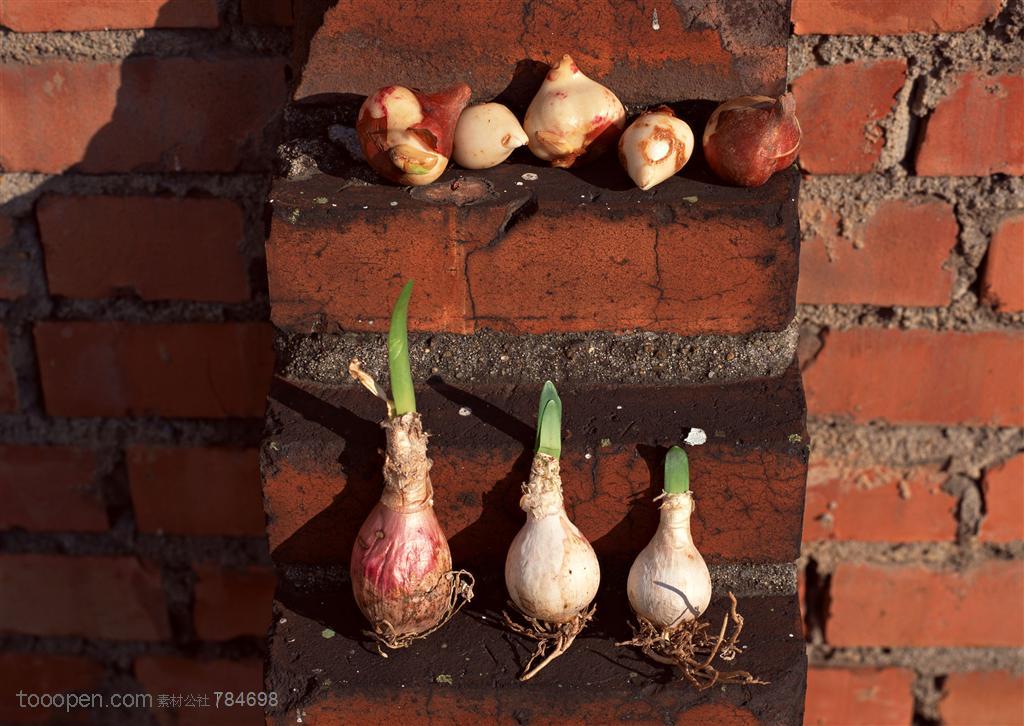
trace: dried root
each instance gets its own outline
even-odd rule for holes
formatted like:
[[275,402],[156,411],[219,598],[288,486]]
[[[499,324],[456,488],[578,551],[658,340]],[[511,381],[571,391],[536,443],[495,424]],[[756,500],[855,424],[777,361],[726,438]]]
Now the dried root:
[[468,570],[454,570],[446,573],[443,582],[449,589],[449,601],[444,614],[438,623],[423,633],[397,633],[394,627],[386,619],[375,623],[373,631],[363,631],[365,635],[375,640],[379,654],[384,658],[389,656],[381,649],[381,645],[391,649],[399,649],[407,647],[415,640],[425,638],[442,627],[468,602],[473,598],[473,587],[476,581]]
[[[518,679],[522,682],[531,678],[555,659],[566,652],[576,637],[593,617],[597,606],[592,604],[589,609],[583,611],[569,621],[559,624],[550,623],[519,613],[527,622],[526,627],[514,621],[507,612],[503,612],[506,625],[514,632],[536,641],[537,646]],[[536,666],[532,665],[538,658],[542,659]]]
[[[741,651],[737,643],[745,621],[737,611],[737,601],[730,591],[731,606],[717,635],[709,634],[710,624],[699,620],[687,621],[667,629],[660,629],[644,618],[638,618],[639,628],[634,627],[634,638],[617,644],[621,646],[631,645],[638,647],[651,659],[664,664],[679,666],[685,678],[700,692],[717,684],[741,683],[767,685],[766,681],[759,680],[747,671],[721,671],[711,664],[716,657],[727,662],[734,660]],[[726,638],[730,621],[734,628]]]

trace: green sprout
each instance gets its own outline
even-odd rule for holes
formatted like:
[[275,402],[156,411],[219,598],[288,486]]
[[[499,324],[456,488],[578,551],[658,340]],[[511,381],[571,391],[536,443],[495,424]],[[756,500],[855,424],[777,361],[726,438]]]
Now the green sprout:
[[409,353],[407,323],[409,302],[414,281],[410,280],[404,287],[393,309],[388,339],[388,352],[392,398],[394,402],[394,416],[400,416],[417,410],[411,372]]
[[683,493],[689,491],[689,467],[687,455],[683,449],[674,445],[668,452],[665,459],[664,490],[666,494]]
[[545,382],[541,393],[538,416],[538,423],[535,447],[536,453],[543,453],[556,458],[560,457],[561,445],[561,426],[562,404],[554,385],[550,380]]

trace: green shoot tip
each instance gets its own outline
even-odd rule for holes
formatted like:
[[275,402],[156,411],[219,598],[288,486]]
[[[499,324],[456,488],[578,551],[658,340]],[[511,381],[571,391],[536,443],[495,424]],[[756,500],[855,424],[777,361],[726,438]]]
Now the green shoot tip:
[[668,494],[681,493],[689,491],[689,467],[687,455],[683,449],[677,446],[673,446],[668,451],[665,461],[664,492]]
[[409,280],[403,288],[393,309],[388,340],[388,352],[392,397],[394,401],[395,416],[400,416],[416,410],[415,396],[413,386],[409,353],[407,324],[408,308],[413,286],[413,280]]

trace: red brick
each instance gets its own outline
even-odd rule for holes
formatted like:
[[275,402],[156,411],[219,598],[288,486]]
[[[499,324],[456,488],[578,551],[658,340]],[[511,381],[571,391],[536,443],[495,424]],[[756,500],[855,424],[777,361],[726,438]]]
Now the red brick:
[[[615,405],[588,407],[588,403],[613,395],[605,389],[562,390],[566,441],[561,463],[566,509],[603,558],[633,559],[637,542],[650,537],[656,525],[651,457],[661,456],[649,447],[662,436],[672,436],[662,422],[695,420],[698,410],[710,432],[717,426],[729,433],[691,451],[691,467],[697,507],[692,524],[694,537],[704,556],[713,561],[783,561],[797,558],[806,468],[803,446],[789,443],[789,434],[802,435],[802,422],[768,424],[764,410],[774,406],[799,408],[799,392],[785,383],[768,398],[754,383],[718,388],[669,389],[615,388]],[[384,438],[373,421],[378,402],[356,387],[304,386],[315,405],[361,417],[362,425],[354,427],[339,416],[329,429],[314,423],[321,418],[279,391],[270,414],[283,428],[265,450],[265,490],[270,545],[276,561],[329,564],[347,561],[357,529],[380,496],[382,462],[376,452]],[[434,437],[430,440],[436,510],[457,561],[468,558],[501,566],[508,544],[521,526],[520,485],[528,475],[529,460],[520,441],[460,414],[447,398],[428,388],[417,391],[417,405]],[[513,392],[481,386],[470,390],[494,408],[514,416],[532,402],[536,392],[519,387]],[[730,410],[758,423],[758,433],[713,421],[706,412],[714,405],[720,415]]]
[[119,640],[163,640],[171,636],[160,572],[156,566],[130,557],[66,556],[20,554],[0,556],[0,591],[18,594],[0,599],[0,630],[43,636],[73,636]]
[[219,25],[216,0],[87,0],[4,0],[0,5],[0,24],[19,32],[38,32],[166,27],[173,28],[202,27],[211,28]]
[[56,416],[152,416],[213,418],[262,416],[273,363],[270,326],[260,323],[137,324],[110,322],[41,322],[34,329],[47,413]]
[[812,461],[809,469],[803,535],[805,541],[830,540],[878,542],[955,541],[957,531],[956,500],[939,489],[947,477],[936,467],[915,467],[903,470],[882,466],[859,466],[821,459]]
[[[510,223],[512,212],[532,202],[519,176],[538,167],[506,165],[486,177],[500,192],[471,206],[430,204],[398,194],[392,187],[348,187],[340,191],[333,176],[280,183],[274,190],[275,214],[266,250],[273,318],[279,326],[303,331],[335,324],[347,330],[376,331],[386,329],[390,307],[405,279],[417,279],[410,317],[412,329],[466,333],[487,328],[516,333],[645,329],[686,334],[782,330],[793,316],[798,262],[794,241],[793,174],[780,175],[755,192],[670,181],[655,205],[633,193],[610,194],[608,200],[590,204],[579,201],[595,188],[558,172],[542,170],[533,210]],[[337,208],[312,201],[328,198]],[[587,254],[580,254],[581,240],[586,239]],[[516,294],[509,295],[509,281],[514,281]]]
[[934,199],[914,200],[891,199],[879,202],[865,221],[855,225],[849,237],[839,234],[839,216],[822,202],[811,200],[801,203],[801,218],[805,236],[801,249],[797,299],[799,303],[822,304],[858,304],[918,306],[946,306],[950,301],[955,274],[948,264],[950,253],[957,243],[959,228],[951,205]]
[[942,723],[951,726],[1019,726],[1024,720],[1024,675],[1000,671],[980,671],[976,672],[952,673],[946,677],[943,687],[944,696],[938,705]]
[[881,726],[885,725],[904,726],[912,722],[914,703],[911,687],[915,676],[909,671],[895,668],[869,669],[811,668],[808,673],[804,720],[804,726]]
[[1024,75],[991,75],[969,72],[952,78],[952,90],[937,105],[924,122],[922,137],[916,156],[916,174],[923,176],[985,176],[1002,173],[1020,176],[1024,173]]
[[[134,660],[134,673],[146,692],[152,695],[154,706],[151,710],[160,726],[173,724],[177,726],[206,726],[211,723],[230,725],[264,724],[263,708],[254,707],[226,707],[222,701],[220,708],[215,708],[217,692],[237,694],[264,691],[262,660],[192,660],[175,656],[140,656]],[[177,709],[157,706],[157,698],[160,694],[205,695],[209,697],[209,707],[184,707]],[[278,693],[279,698],[286,699],[286,694]]]
[[0,445],[0,499],[5,503],[0,512],[0,529],[17,527],[38,531],[102,531],[108,528],[108,520],[103,497],[96,480],[97,462],[95,452],[85,449],[67,447]]
[[1024,561],[990,560],[962,571],[934,570],[919,566],[873,565],[841,562],[832,573],[830,616],[825,629],[827,643],[834,646],[899,646],[1024,647],[1024,609],[1009,605],[1024,602]]
[[[94,693],[100,689],[105,673],[103,665],[86,657],[15,652],[0,653],[0,683],[4,683],[0,695],[0,723],[54,723],[54,709],[19,707],[18,693],[35,694]],[[86,719],[87,711],[73,711],[61,714],[60,720],[78,722]]]
[[[511,726],[525,720],[538,726],[560,726],[564,724],[594,724],[625,723],[647,726],[673,723],[677,726],[753,726],[761,722],[750,711],[730,704],[720,703],[704,704],[685,709],[665,704],[661,698],[638,699],[613,697],[595,691],[588,700],[557,698],[539,691],[530,704],[521,704],[505,689],[489,693],[406,690],[391,695],[374,697],[357,693],[339,694],[335,692],[302,709],[304,721],[311,723],[346,723],[353,714],[359,714],[359,726],[391,726],[397,719],[416,724],[468,726],[483,723]],[[268,723],[283,726],[294,722],[294,714],[268,718]]]
[[277,26],[291,26],[294,21],[294,16],[292,4],[292,0],[242,0],[241,7],[243,21],[247,24]]
[[258,452],[252,449],[186,448],[151,446],[131,446],[126,452],[129,481],[138,531],[194,535],[242,535],[261,536],[264,532],[264,517],[259,483]]
[[799,158],[801,167],[815,174],[857,174],[871,172],[879,161],[885,142],[885,133],[878,123],[895,110],[895,98],[906,80],[907,62],[903,59],[868,62],[861,61],[812,69],[795,80],[792,85],[803,135]]
[[[789,29],[784,5],[738,8],[729,0],[714,0],[701,10],[648,3],[615,3],[608,0],[588,4],[560,3],[525,6],[518,0],[495,0],[486,4],[472,0],[422,0],[415,6],[416,33],[407,32],[410,18],[399,13],[386,13],[358,0],[341,0],[327,13],[313,40],[296,98],[305,99],[321,94],[353,93],[365,95],[382,86],[397,83],[433,90],[467,81],[478,99],[493,98],[511,84],[513,91],[534,87],[521,76],[531,70],[524,59],[551,63],[569,51],[581,69],[616,92],[624,102],[651,103],[690,98],[726,98],[747,93],[781,94],[786,74],[786,44]],[[359,57],[358,64],[338,64],[338,58]],[[653,30],[653,10],[658,10],[659,30]],[[429,64],[409,60],[430,58]],[[507,32],[512,22],[516,32]]]
[[956,32],[979,26],[996,15],[1003,7],[1005,0],[971,0],[967,2],[949,2],[945,0],[869,0],[793,0],[791,13],[795,34],[872,35],[897,35],[916,33]]
[[0,141],[0,162],[7,171],[61,172],[70,168],[89,173],[155,171],[229,171],[267,168],[269,158],[256,152],[268,123],[287,99],[283,59],[274,58],[226,58],[201,60],[188,58],[133,58],[121,62],[48,60],[39,64],[0,64],[0,123],[5,131]]
[[930,424],[953,423],[1010,426],[1024,426],[1024,385],[1019,374],[1024,367],[1024,336],[1018,332],[992,332],[970,333],[863,328],[828,331],[821,353],[805,368],[804,382],[809,411],[812,415],[835,417],[861,422],[880,419],[893,422]]
[[226,302],[240,302],[249,298],[246,263],[239,250],[244,236],[242,211],[237,203],[224,199],[121,197],[70,197],[48,196],[39,203],[37,210],[50,293],[73,298],[110,298],[129,292],[147,300],[178,299]]
[[7,329],[0,325],[0,413],[17,411],[18,407],[17,385],[14,371],[10,359],[10,354]]
[[28,284],[26,258],[24,254],[17,251],[14,246],[15,240],[15,222],[11,217],[0,215],[0,299],[12,300],[22,296],[27,292]]
[[1001,312],[1024,312],[1024,213],[1004,217],[993,235],[989,247],[982,280],[982,300]]
[[984,541],[1007,542],[1024,540],[1024,454],[1018,454],[1002,464],[986,471],[983,484],[985,494],[986,514],[980,525],[979,538]]
[[211,641],[223,641],[242,636],[258,636],[265,639],[271,620],[276,577],[272,569],[253,567],[242,570],[227,570],[215,565],[200,564],[195,566],[198,577],[195,587],[194,619],[196,631],[200,639]]

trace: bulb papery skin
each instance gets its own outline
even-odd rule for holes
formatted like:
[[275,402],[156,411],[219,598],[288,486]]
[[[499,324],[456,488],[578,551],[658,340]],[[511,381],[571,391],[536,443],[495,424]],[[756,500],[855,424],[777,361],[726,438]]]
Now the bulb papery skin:
[[802,134],[799,122],[796,116],[795,97],[788,93],[777,99],[763,96],[745,96],[729,100],[715,109],[706,125],[702,141],[705,158],[713,172],[724,181],[738,186],[753,187],[765,183],[775,172],[785,169],[795,161],[799,150]]
[[619,140],[618,149],[620,162],[630,177],[640,189],[647,190],[671,177],[680,171],[691,157],[694,146],[694,137],[691,129],[686,122],[675,117],[674,113],[665,106],[642,114],[625,130]]
[[621,102],[609,89],[586,76],[577,67],[569,55],[565,55],[558,64],[550,69],[543,83],[527,109],[523,126],[529,140],[528,145],[533,154],[557,167],[570,167],[580,158],[594,159],[615,143],[625,125],[625,110]]
[[520,505],[527,514],[527,520],[512,542],[506,558],[505,577],[509,594],[516,607],[525,615],[550,623],[564,623],[574,618],[590,604],[596,595],[600,580],[599,562],[590,543],[567,517],[563,504],[558,459],[538,452],[533,461],[529,482],[524,487]]
[[690,519],[694,506],[691,492],[666,494],[661,507],[659,527],[651,541],[637,557],[631,567],[627,581],[627,592],[630,603],[635,613],[660,628],[667,629],[700,616],[708,606],[712,592],[710,575],[705,561],[693,543],[690,531]]
[[400,184],[421,185],[432,183],[444,172],[451,156],[455,130],[458,118],[472,94],[467,84],[460,84],[439,93],[427,94],[400,86],[387,86],[368,96],[360,108],[356,128],[358,138],[370,166],[383,177]]
[[517,148],[526,145],[528,137],[513,113],[504,105],[497,103],[486,103],[468,107],[462,112],[455,130],[453,153],[453,160],[465,169],[486,169],[496,166],[505,160]]
[[386,421],[381,425],[386,429],[387,445],[384,471],[385,487],[381,498],[360,528],[352,552],[350,571],[354,596],[362,614],[376,627],[390,630],[398,636],[424,633],[439,623],[446,614],[450,603],[451,585],[446,575],[452,568],[450,549],[433,509],[433,492],[429,477],[430,461],[426,456],[426,439],[418,413],[413,412]]

